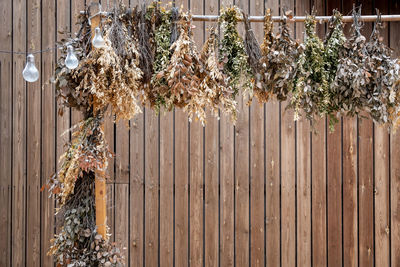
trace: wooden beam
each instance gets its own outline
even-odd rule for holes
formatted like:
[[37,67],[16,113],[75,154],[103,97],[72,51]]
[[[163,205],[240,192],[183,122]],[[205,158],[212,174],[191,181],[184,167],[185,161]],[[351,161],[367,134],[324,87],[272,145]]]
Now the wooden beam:
[[[108,238],[106,232],[106,218],[107,220],[106,211],[106,198],[107,200],[106,191],[106,183],[105,179],[97,177],[95,179],[95,197],[96,217],[96,221],[97,231],[106,241]],[[92,39],[94,38],[95,28],[100,26],[101,15],[100,14],[91,18],[91,27]]]

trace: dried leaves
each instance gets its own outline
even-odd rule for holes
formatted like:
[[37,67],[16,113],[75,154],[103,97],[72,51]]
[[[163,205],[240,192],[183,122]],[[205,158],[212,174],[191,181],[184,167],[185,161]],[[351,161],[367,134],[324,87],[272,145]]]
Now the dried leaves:
[[271,16],[270,10],[267,10],[264,23],[265,37],[262,45],[261,46],[262,56],[261,60],[263,71],[263,76],[264,90],[255,92],[261,102],[266,102],[273,94],[278,100],[282,101],[286,100],[288,95],[292,90],[293,84],[293,80],[297,66],[297,61],[300,49],[298,45],[290,36],[290,30],[287,24],[287,13],[283,14],[279,32],[277,36],[274,36],[273,32]]
[[242,89],[251,96],[253,92],[254,81],[251,69],[248,63],[248,59],[242,38],[237,31],[237,24],[240,19],[242,19],[242,15],[237,6],[222,8],[219,20],[220,21],[223,33],[221,44],[219,57],[224,64],[224,72],[229,78],[229,84],[233,89],[235,97],[241,88]]
[[295,120],[299,119],[301,113],[303,112],[308,119],[312,120],[315,115],[320,115],[327,114],[329,110],[330,97],[329,92],[328,74],[324,65],[324,47],[322,42],[318,37],[315,32],[316,21],[314,15],[307,15],[305,23],[305,33],[304,50],[300,55],[298,59],[296,74],[294,80],[293,94],[291,104],[294,108],[294,116]]

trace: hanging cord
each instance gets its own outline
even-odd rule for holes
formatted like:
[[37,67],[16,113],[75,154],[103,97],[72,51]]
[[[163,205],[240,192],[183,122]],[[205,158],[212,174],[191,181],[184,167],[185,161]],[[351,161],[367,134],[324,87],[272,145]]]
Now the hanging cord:
[[33,51],[29,52],[30,51],[24,52],[20,52],[4,50],[0,50],[0,53],[9,54],[21,55],[34,54],[32,55],[36,54],[43,53],[55,50],[59,47],[57,46],[53,47],[52,47],[42,50]]

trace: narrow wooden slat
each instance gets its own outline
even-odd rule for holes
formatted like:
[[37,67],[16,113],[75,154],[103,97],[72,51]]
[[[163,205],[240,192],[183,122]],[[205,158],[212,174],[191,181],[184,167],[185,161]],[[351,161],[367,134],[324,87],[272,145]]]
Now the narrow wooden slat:
[[[43,87],[42,94],[42,104],[41,109],[42,114],[41,123],[42,139],[40,144],[42,149],[41,164],[42,169],[41,174],[41,185],[45,184],[49,178],[55,171],[55,146],[56,138],[55,133],[56,113],[55,90],[54,86],[50,83],[50,79],[53,74],[54,68],[55,54],[54,50],[47,53],[42,54],[42,83]],[[50,199],[48,190],[44,190],[41,194],[41,264],[44,266],[50,266],[53,262],[53,258],[47,255],[51,245],[50,240],[53,236],[54,232],[54,199]],[[42,3],[42,49],[46,49],[55,46],[55,27],[56,19],[54,15],[56,11],[55,8],[55,2],[50,0],[43,0]]]
[[[264,184],[265,180],[264,167],[264,105],[259,103],[255,97],[250,108],[250,193],[250,215],[251,224],[250,233],[251,259],[250,266],[265,266],[265,243],[264,236],[265,231],[264,216],[264,191],[265,187]],[[249,12],[250,15],[264,15],[264,2],[260,0],[250,1]],[[262,42],[263,38],[263,23],[252,23],[252,28],[259,42]]]
[[115,184],[113,183],[108,183],[106,184],[107,198],[107,205],[106,203],[107,213],[106,211],[107,221],[108,233],[111,234],[109,241],[114,242],[115,242],[115,209],[114,205],[115,193]]
[[[297,162],[296,160],[297,168],[297,205],[296,209],[297,223],[297,245],[296,243],[297,263],[300,266],[311,266],[311,163],[310,124],[309,120],[303,118],[297,122],[297,133],[296,152]],[[304,1],[296,1],[296,15],[304,14],[311,11],[310,2]],[[296,25],[296,39],[302,41],[304,40],[304,24],[298,23]]]
[[[190,255],[189,262],[190,266],[203,266],[203,228],[204,230],[203,221],[203,199],[204,195],[203,188],[203,182],[204,178],[203,173],[203,128],[200,122],[194,118],[192,123],[190,123],[190,138],[189,157],[190,174],[189,172],[190,180],[190,219],[189,223],[190,235]],[[201,47],[204,41],[203,26],[204,23],[200,22],[195,22],[192,24],[196,27],[194,31],[194,39],[198,47]],[[203,0],[189,1],[190,9],[193,14],[199,14],[203,13]]]
[[[164,114],[161,114],[160,121],[160,198],[160,241],[160,250],[159,254],[160,260],[160,266],[173,266],[174,258],[174,127],[174,116],[173,112],[168,112]],[[161,4],[167,5],[168,1],[164,0]]]
[[131,122],[131,127],[130,164],[131,168],[130,177],[130,195],[131,195],[129,204],[130,208],[130,266],[143,266],[144,252],[144,177],[144,158],[145,154],[144,145],[144,137],[145,133],[144,124],[144,114],[138,114]]
[[[343,248],[343,262],[344,266],[358,266],[358,199],[357,195],[358,175],[357,170],[358,166],[357,157],[357,120],[354,118],[349,118],[343,117],[343,143],[342,148],[343,152],[343,164],[342,168],[343,174]],[[352,3],[349,1],[343,1],[342,12],[344,14],[348,14],[352,8]],[[345,32],[348,36],[350,25],[346,23]]]
[[[40,149],[41,135],[41,86],[40,79],[36,82],[27,84],[27,125],[26,123],[27,131],[27,149],[26,153],[27,167],[27,197],[26,240],[26,266],[39,266],[40,264],[40,213],[40,171],[41,153]],[[41,12],[39,0],[27,0],[27,26],[28,50],[37,50],[41,49]],[[37,54],[35,58],[35,63],[39,71],[41,64],[41,54]]]
[[[26,84],[22,76],[22,72],[26,61],[25,56],[14,54],[13,57],[13,97],[12,101],[13,105],[13,132],[12,143],[13,147],[12,156],[12,236],[12,266],[23,266],[26,264],[25,251],[26,234],[25,230],[26,222],[26,149]],[[19,1],[13,1],[13,51],[18,52],[26,52],[26,25],[27,21],[26,14],[26,2],[21,0]]]
[[[296,204],[295,196],[296,192],[295,186],[296,182],[295,169],[295,124],[293,120],[293,110],[285,110],[288,103],[289,102],[282,102],[281,115],[281,254],[282,266],[295,266],[296,254],[295,248],[296,244],[296,235],[295,214]],[[289,10],[294,10],[294,1],[288,0],[282,0],[281,5]],[[294,29],[292,25],[292,33]]]
[[[373,219],[374,213],[373,206],[374,184],[373,151],[373,138],[374,126],[372,120],[358,118],[358,171],[359,175],[358,190],[359,212],[359,229],[359,262],[360,266],[373,266],[374,262],[374,228]],[[368,13],[373,13],[373,1],[369,0],[364,2],[362,7],[362,11]],[[366,23],[361,31],[368,39],[372,31],[372,23]]]
[[[400,153],[400,134],[398,130],[396,133],[391,135],[390,142],[390,190],[390,203],[391,207],[390,222],[391,256],[391,266],[396,266],[400,265],[400,160],[398,156]],[[400,57],[400,51],[397,46],[400,42],[400,36],[399,32],[400,28],[400,22],[390,22],[390,47],[395,49],[395,56]],[[390,1],[390,13],[395,14],[400,12],[400,5]]]
[[[390,217],[389,192],[389,173],[390,169],[389,160],[389,135],[386,128],[375,124],[374,147],[375,187],[374,186],[375,206],[375,221],[373,222],[375,225],[375,266],[390,266],[390,250],[389,235],[390,231],[389,226]],[[389,8],[386,2],[379,1],[375,1],[375,7],[379,9],[384,14],[388,14]],[[389,39],[389,31],[387,26],[380,33],[383,38],[386,45],[388,45]]]
[[[178,108],[174,110],[175,122],[175,156],[174,154],[175,162],[175,230],[175,262],[176,266],[188,266],[189,262],[189,203],[189,182],[188,178],[189,172],[189,164],[188,160],[189,146],[189,138],[187,113],[182,112],[184,111]],[[175,0],[174,3],[177,8],[182,6],[185,11],[188,7],[188,0]]]
[[115,241],[118,246],[121,250],[123,256],[126,262],[130,261],[129,260],[129,234],[128,236],[129,230],[129,184],[128,183],[124,184],[116,184],[114,193],[115,195],[115,217],[114,221],[115,235]]
[[[249,264],[250,256],[250,221],[249,214],[250,196],[249,192],[250,188],[250,172],[249,159],[250,153],[249,149],[250,128],[249,130],[250,113],[247,101],[242,95],[243,90],[240,90],[236,98],[238,105],[238,117],[235,128],[235,159],[234,163],[235,173],[235,244],[235,260],[236,266],[246,266]],[[235,1],[234,3],[247,14],[249,10],[248,2],[244,1]],[[244,37],[244,28],[242,24],[238,24],[238,32]]]
[[[265,124],[265,139],[266,153],[265,157],[266,173],[266,222],[266,266],[280,266],[280,192],[280,127],[280,103],[276,99],[272,99],[266,103]],[[271,8],[272,15],[279,15],[280,13],[279,7],[280,1],[275,0],[270,3],[266,3],[266,8]],[[279,28],[275,24],[275,32],[278,32]]]
[[[0,236],[2,236],[0,243],[0,266],[6,266],[10,265],[11,249],[11,235],[12,219],[11,215],[12,209],[11,189],[12,179],[12,130],[13,123],[12,116],[12,80],[13,76],[12,69],[13,63],[11,54],[0,54],[0,142],[0,203],[3,203],[0,207]],[[1,49],[12,51],[12,5],[12,1],[0,1],[0,22],[2,26],[0,29],[0,45]]]
[[[335,131],[330,133],[328,128],[327,139],[327,207],[328,215],[327,222],[328,220],[327,232],[328,244],[327,242],[328,250],[328,266],[338,266],[342,264],[342,188],[342,169],[341,165],[342,153],[341,149],[342,143],[341,128],[341,124],[339,123],[335,125]],[[332,10],[335,8],[340,8],[340,1],[330,1],[327,4],[327,15],[332,15]]]
[[[205,217],[204,238],[205,254],[204,256],[205,260],[204,264],[207,266],[217,266],[220,261],[219,248],[220,243],[219,238],[219,177],[220,170],[219,159],[219,124],[217,118],[214,118],[213,115],[209,109],[206,110],[207,118],[207,124],[205,128],[204,149],[204,170],[205,190],[204,194],[205,200]],[[204,0],[204,10],[206,14],[218,14],[218,1],[214,0]],[[205,23],[203,27],[206,29],[206,35],[208,38],[208,33],[207,29],[214,23]]]
[[159,150],[158,141],[159,136],[158,117],[155,113],[156,112],[146,108],[145,119],[145,129],[146,133],[145,138],[145,266],[156,266],[158,262],[158,211],[159,205],[158,200],[159,180],[158,159],[159,155],[158,150]]

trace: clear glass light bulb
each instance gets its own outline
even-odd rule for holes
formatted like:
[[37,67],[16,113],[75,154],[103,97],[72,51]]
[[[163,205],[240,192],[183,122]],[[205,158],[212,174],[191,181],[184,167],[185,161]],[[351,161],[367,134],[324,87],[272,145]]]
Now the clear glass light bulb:
[[73,46],[69,45],[67,47],[67,56],[65,60],[65,64],[67,68],[71,69],[75,69],[78,66],[79,62],[74,52]]
[[92,41],[93,46],[96,48],[100,48],[104,47],[105,43],[105,42],[101,34],[100,28],[98,27],[96,27],[95,30],[95,36]]
[[38,80],[39,76],[39,72],[35,65],[34,60],[34,56],[31,54],[30,53],[27,57],[27,62],[22,74],[23,74],[23,78],[28,82],[34,82]]

